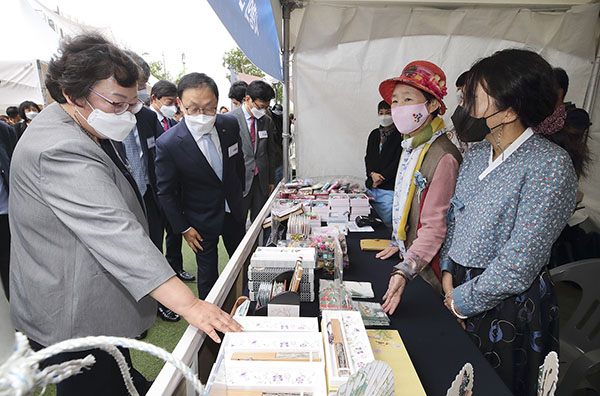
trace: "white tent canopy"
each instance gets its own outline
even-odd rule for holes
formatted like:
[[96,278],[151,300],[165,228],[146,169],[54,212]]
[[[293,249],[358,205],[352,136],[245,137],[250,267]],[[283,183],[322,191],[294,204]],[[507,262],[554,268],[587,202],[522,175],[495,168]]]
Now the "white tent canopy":
[[41,89],[41,73],[42,65],[39,61],[48,61],[58,47],[58,36],[42,19],[26,0],[9,0],[3,3],[3,11],[4,19],[0,27],[0,36],[4,38],[3,47],[4,58],[0,63],[0,110],[4,111],[9,105],[16,105],[25,100],[31,100],[37,103],[44,103],[43,93]]
[[[535,9],[510,5],[511,1],[484,7],[464,6],[465,2],[429,2],[439,7],[413,7],[402,1],[356,1],[309,1],[306,8],[292,12],[292,38],[295,48],[293,64],[297,170],[300,177],[343,175],[365,178],[364,157],[368,133],[378,125],[376,107],[381,98],[377,87],[383,79],[399,75],[405,64],[418,59],[429,60],[439,65],[447,75],[450,94],[444,99],[449,110],[444,117],[448,124],[457,102],[451,88],[459,74],[468,69],[478,59],[504,48],[529,48],[543,55],[552,65],[564,68],[570,76],[571,84],[566,99],[582,106],[586,95],[592,93],[594,64],[598,42],[596,33],[600,4],[579,4],[591,2],[559,1],[535,2]],[[584,203],[596,224],[600,224],[600,194],[597,187],[600,180],[600,168],[597,161],[588,178],[580,184],[586,195]],[[600,110],[595,112],[590,142],[592,153],[600,153]]]

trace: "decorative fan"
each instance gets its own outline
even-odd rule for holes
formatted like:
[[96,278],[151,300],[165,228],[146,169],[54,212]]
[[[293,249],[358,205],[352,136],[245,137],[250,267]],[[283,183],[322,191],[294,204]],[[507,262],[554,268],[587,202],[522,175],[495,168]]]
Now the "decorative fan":
[[350,377],[346,383],[338,388],[337,396],[394,396],[394,377],[391,367],[385,363],[381,361],[374,360],[361,369],[356,373]]
[[538,382],[538,387],[537,396],[553,396],[556,390],[558,378],[559,366],[558,354],[552,350],[546,357],[543,365],[539,367]]
[[448,390],[446,396],[472,396],[472,391],[474,383],[474,374],[472,365],[467,362],[459,372],[452,384]]

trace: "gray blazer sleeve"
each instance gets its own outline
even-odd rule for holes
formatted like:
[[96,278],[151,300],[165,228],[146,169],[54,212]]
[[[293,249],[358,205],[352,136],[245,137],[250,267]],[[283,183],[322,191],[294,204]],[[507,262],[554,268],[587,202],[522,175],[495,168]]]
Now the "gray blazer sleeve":
[[112,167],[96,154],[88,151],[79,141],[67,140],[42,153],[40,159],[40,191],[42,197],[53,212],[89,250],[102,267],[118,280],[138,302],[141,299],[174,275],[173,271],[162,254],[152,243],[143,226],[129,207],[123,195],[116,185]]

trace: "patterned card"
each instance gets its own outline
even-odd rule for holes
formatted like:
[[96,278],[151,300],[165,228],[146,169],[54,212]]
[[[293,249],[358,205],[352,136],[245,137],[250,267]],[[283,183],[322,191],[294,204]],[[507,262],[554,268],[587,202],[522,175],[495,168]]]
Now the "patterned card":
[[551,351],[546,357],[543,365],[539,367],[538,385],[537,396],[553,396],[556,390],[558,378],[559,366],[559,362],[557,352]]
[[369,329],[367,333],[375,359],[385,362],[391,367],[394,374],[395,392],[395,396],[426,396],[426,395],[409,355],[397,330]]
[[474,374],[472,365],[467,362],[459,372],[455,379],[448,390],[446,396],[472,396],[472,391],[474,383]]

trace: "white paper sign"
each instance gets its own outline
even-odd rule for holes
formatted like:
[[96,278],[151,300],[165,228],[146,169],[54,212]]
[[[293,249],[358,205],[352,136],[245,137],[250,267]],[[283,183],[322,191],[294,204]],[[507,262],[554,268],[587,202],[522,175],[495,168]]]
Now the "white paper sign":
[[264,131],[260,131],[259,130],[258,135],[260,139],[267,138],[268,138],[268,134],[266,130],[262,130]]

